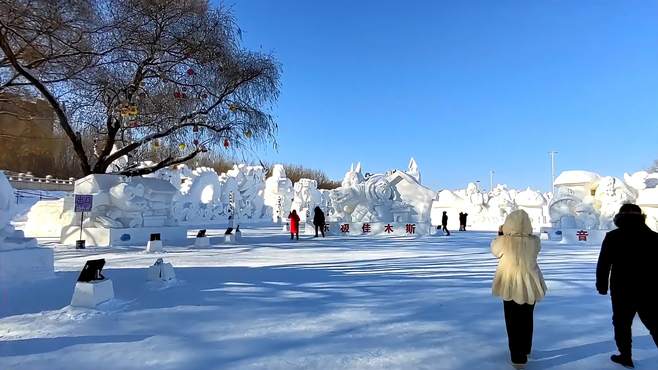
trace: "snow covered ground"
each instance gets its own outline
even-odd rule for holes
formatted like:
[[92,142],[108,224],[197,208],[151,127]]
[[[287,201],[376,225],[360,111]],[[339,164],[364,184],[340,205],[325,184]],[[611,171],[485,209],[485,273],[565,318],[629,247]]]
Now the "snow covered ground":
[[[163,257],[174,264],[180,282],[166,287],[145,284],[146,269],[158,256],[144,254],[141,248],[101,248],[78,250],[54,245],[57,278],[17,287],[2,287],[0,299],[0,369],[70,369],[94,367],[100,369],[464,369],[508,369],[506,337],[501,302],[489,294],[496,261],[488,250],[493,233],[455,233],[450,237],[425,237],[416,239],[330,238],[320,240],[306,237],[293,243],[275,227],[244,231],[244,244],[207,250],[169,247]],[[598,247],[568,246],[544,242],[540,263],[550,288],[547,297],[536,309],[534,351],[528,369],[617,369],[607,358],[615,349],[612,338],[609,297],[598,296],[594,289],[594,271]],[[68,307],[77,273],[88,258],[106,258],[105,275],[113,280],[117,299],[95,310]],[[634,353],[638,369],[658,369],[658,351],[638,320],[634,328]]]

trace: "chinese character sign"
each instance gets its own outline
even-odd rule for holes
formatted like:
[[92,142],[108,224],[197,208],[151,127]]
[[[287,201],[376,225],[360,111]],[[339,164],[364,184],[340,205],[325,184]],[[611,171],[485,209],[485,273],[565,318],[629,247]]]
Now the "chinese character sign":
[[415,234],[416,226],[415,224],[406,224],[406,233],[409,234]]
[[371,232],[371,225],[368,223],[364,223],[362,226],[362,231],[365,235],[366,234]]
[[581,230],[576,233],[576,234],[578,238],[578,241],[587,241],[588,235],[589,235],[587,231],[583,230]]
[[393,228],[391,224],[390,223],[385,226],[384,231],[389,234],[393,232]]
[[76,194],[75,197],[75,202],[74,211],[77,212],[90,212],[92,208],[93,200],[93,196],[91,195],[84,195]]
[[348,224],[341,224],[340,229],[341,233],[349,233],[350,227],[350,225]]

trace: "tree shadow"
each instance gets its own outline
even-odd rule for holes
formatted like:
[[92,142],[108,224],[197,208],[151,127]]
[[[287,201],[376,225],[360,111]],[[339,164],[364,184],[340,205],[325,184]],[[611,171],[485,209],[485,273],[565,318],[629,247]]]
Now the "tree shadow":
[[139,342],[152,336],[148,335],[96,335],[94,336],[77,336],[65,337],[43,338],[37,338],[14,340],[3,341],[0,347],[0,357],[17,356],[40,354],[57,351],[70,346],[89,344],[107,344],[118,343]]

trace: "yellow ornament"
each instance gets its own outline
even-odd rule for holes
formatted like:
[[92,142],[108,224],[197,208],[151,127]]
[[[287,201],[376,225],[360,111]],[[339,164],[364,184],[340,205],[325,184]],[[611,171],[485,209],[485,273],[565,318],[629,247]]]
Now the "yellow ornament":
[[252,131],[250,130],[246,130],[244,133],[245,137],[250,138],[252,137]]
[[186,145],[187,144],[182,143],[181,142],[178,146],[179,150],[183,151],[184,149],[185,151]]
[[128,112],[131,116],[136,116],[138,113],[138,109],[136,105],[132,105],[134,106],[131,106]]
[[229,106],[229,110],[232,112],[236,112],[238,110],[238,106],[234,104],[230,104]]

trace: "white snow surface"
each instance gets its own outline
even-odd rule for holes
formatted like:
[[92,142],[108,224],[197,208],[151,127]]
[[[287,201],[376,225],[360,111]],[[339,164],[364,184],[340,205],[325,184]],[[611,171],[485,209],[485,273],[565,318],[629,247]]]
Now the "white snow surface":
[[[88,367],[122,369],[403,369],[510,369],[501,300],[491,295],[491,283],[497,262],[488,249],[494,233],[454,232],[451,237],[389,238],[362,237],[290,240],[276,227],[243,230],[243,244],[205,249],[165,246],[166,253],[145,254],[142,247],[74,249],[41,241],[55,250],[56,278],[3,288],[0,310],[0,369],[72,369]],[[593,286],[598,247],[544,242],[539,261],[550,290],[536,308],[533,355],[527,369],[618,369],[607,359],[614,350],[609,297],[598,296]],[[106,258],[104,274],[114,282],[116,298],[95,310],[68,307],[79,270],[87,259]],[[639,320],[634,327],[634,354],[637,369],[658,369],[658,351]],[[146,282],[146,269],[160,256],[175,266],[177,281],[155,285]],[[210,236],[219,235],[221,230],[209,230]]]

